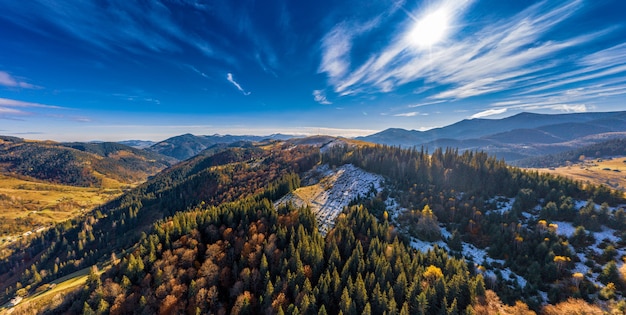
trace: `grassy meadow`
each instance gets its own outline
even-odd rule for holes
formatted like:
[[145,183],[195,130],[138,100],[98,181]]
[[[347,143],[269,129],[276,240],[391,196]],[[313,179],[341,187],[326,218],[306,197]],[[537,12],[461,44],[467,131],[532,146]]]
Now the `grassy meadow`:
[[0,174],[0,258],[4,256],[2,250],[7,244],[17,241],[41,230],[54,223],[63,221],[77,216],[121,194],[122,190],[118,188],[87,188],[47,183],[30,179],[24,179]]
[[608,159],[601,159],[587,160],[575,164],[553,168],[537,168],[538,171],[564,176],[587,183],[596,184],[603,184],[613,189],[617,189],[626,192],[626,157],[622,156]]

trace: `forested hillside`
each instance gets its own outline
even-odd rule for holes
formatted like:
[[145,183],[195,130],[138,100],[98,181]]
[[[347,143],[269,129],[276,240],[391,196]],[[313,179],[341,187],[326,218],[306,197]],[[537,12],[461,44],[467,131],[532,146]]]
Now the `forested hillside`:
[[[601,186],[585,186],[566,179],[519,170],[479,152],[408,150],[383,146],[332,146],[320,151],[318,146],[268,142],[243,148],[223,148],[189,160],[167,170],[113,202],[94,210],[89,216],[62,224],[38,237],[0,264],[0,280],[4,302],[15,295],[28,296],[46,290],[46,283],[79,270],[91,269],[84,289],[73,290],[42,306],[28,301],[14,309],[14,314],[44,311],[113,314],[229,313],[312,314],[486,314],[490,313],[517,314],[537,311],[562,313],[573,307],[610,311],[624,310],[625,283],[621,271],[626,223],[622,195]],[[275,207],[271,203],[298,187],[303,174],[321,163],[331,168],[348,164],[385,177],[385,187],[376,194],[355,199],[324,237],[319,232],[318,218],[307,208]],[[431,245],[428,250],[417,250],[423,242]],[[576,233],[558,229],[576,226]],[[593,234],[605,235],[597,242]]]
[[261,141],[270,139],[277,140],[284,140],[292,138],[293,136],[278,134],[267,136],[259,136],[245,135],[241,136],[231,135],[200,135],[185,134],[172,137],[152,145],[145,150],[154,152],[180,160],[184,160],[193,157],[203,151],[212,147],[229,145],[241,142]]
[[100,187],[114,185],[125,185],[145,181],[148,177],[173,164],[176,160],[165,156],[115,143],[64,143],[33,141],[10,137],[0,137],[0,171],[30,177],[55,183],[86,187]]

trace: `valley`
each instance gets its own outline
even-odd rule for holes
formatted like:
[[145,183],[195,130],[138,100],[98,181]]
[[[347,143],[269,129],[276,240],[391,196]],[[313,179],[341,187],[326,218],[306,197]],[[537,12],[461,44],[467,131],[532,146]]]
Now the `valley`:
[[93,208],[111,200],[124,192],[120,189],[110,188],[94,188],[78,187],[44,182],[32,179],[20,178],[0,174],[0,259],[6,258],[11,253],[6,250],[6,246],[12,243],[30,238],[31,234],[37,234],[54,225],[91,212]]

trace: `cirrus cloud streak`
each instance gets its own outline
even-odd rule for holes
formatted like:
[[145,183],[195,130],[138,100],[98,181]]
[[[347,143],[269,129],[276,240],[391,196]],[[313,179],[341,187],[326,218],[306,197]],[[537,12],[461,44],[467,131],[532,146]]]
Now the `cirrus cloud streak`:
[[[461,99],[503,92],[510,94],[516,93],[533,94],[540,91],[570,89],[574,86],[585,86],[590,82],[597,84],[599,80],[608,80],[614,76],[626,74],[626,42],[606,48],[601,46],[590,52],[591,43],[601,38],[614,34],[617,27],[584,31],[557,38],[550,38],[550,33],[562,27],[574,16],[585,9],[586,3],[580,0],[556,3],[548,1],[539,2],[512,16],[491,21],[483,27],[464,26],[459,22],[472,1],[443,0],[439,5],[449,7],[459,25],[455,26],[457,34],[428,50],[416,49],[405,37],[406,31],[391,38],[387,45],[372,53],[370,58],[355,66],[348,57],[355,52],[349,49],[356,44],[357,31],[341,28],[330,31],[321,47],[323,60],[320,68],[328,77],[328,82],[339,95],[396,91],[405,85],[417,82],[438,87],[419,92],[433,101]],[[557,58],[553,56],[566,53],[577,57]],[[493,110],[475,115],[492,114]],[[587,51],[576,50],[584,46]]]

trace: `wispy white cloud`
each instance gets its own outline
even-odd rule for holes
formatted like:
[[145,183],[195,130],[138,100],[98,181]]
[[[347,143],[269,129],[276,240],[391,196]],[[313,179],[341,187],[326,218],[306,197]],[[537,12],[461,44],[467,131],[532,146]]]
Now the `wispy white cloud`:
[[24,81],[13,76],[7,72],[3,71],[0,71],[0,86],[11,87],[16,87],[20,88],[33,89],[38,88],[38,87],[32,84],[25,82]]
[[[17,23],[28,26],[36,19],[44,19],[68,33],[84,41],[106,50],[122,49],[128,51],[140,52],[135,48],[142,46],[151,51],[176,51],[180,49],[171,38],[186,38],[183,32],[173,21],[171,14],[166,6],[157,1],[146,2],[142,5],[126,1],[110,2],[108,6],[102,7],[96,2],[74,2],[70,5],[60,5],[54,2],[42,1],[33,1],[27,5],[33,9],[28,13],[22,9],[14,10],[14,16],[9,17]],[[47,30],[41,28],[34,30],[47,35]]]
[[241,92],[246,96],[251,94],[251,92],[247,91],[246,92],[238,82],[234,80],[232,73],[227,73],[226,79],[232,84]]
[[19,116],[24,116],[31,115],[34,113],[28,110],[29,108],[50,109],[63,109],[63,107],[56,106],[37,103],[27,102],[11,99],[4,98],[0,98],[0,117],[5,118]]
[[[443,0],[412,15],[417,21],[426,13],[444,6],[452,15],[451,20],[458,23],[453,24],[449,38],[428,49],[417,47],[408,38],[412,24],[390,39],[388,44],[377,51],[372,52],[371,57],[356,65],[348,59],[353,52],[354,36],[347,36],[344,28],[339,27],[330,31],[321,46],[322,56],[320,71],[327,75],[329,83],[339,95],[395,91],[407,83],[422,82],[427,86],[438,86],[438,89],[416,89],[417,93],[430,93],[429,98],[435,101],[460,99],[501,92],[532,94],[553,89],[569,89],[573,86],[582,86],[626,74],[626,42],[612,47],[589,52],[589,43],[615,32],[616,28],[601,29],[552,39],[548,38],[550,34],[583,9],[586,4],[581,0],[570,1],[566,3],[546,1],[539,2],[512,16],[490,21],[485,26],[474,29],[459,22],[473,1]],[[554,58],[565,51],[578,58]],[[587,48],[585,52],[572,53],[572,49],[583,45]],[[605,93],[622,93],[619,88]],[[562,110],[573,108],[566,106]]]
[[500,108],[498,109],[490,109],[476,113],[469,118],[475,119],[476,118],[481,118],[496,115],[504,113],[507,111],[507,108]]
[[403,113],[395,114],[392,116],[399,117],[411,117],[415,116],[419,114],[419,112],[406,112],[408,113]]
[[86,123],[93,122],[93,119],[85,117],[74,117],[73,120],[77,122]]
[[[346,88],[352,85],[350,82],[346,82],[352,70],[350,69],[352,61],[350,56],[354,41],[363,35],[376,28],[383,22],[384,18],[389,16],[402,7],[404,1],[397,1],[386,11],[382,12],[375,16],[364,21],[345,21],[334,26],[323,38],[321,42],[322,57],[321,62],[318,68],[318,73],[326,73],[331,84],[340,95],[347,95],[356,93],[359,91]],[[344,88],[336,88],[339,86],[347,86]]]
[[27,102],[16,100],[4,98],[0,98],[0,107],[13,107],[26,108],[30,107],[41,108],[58,109],[62,109],[63,107],[51,105],[41,104],[39,103]]
[[191,65],[188,65],[186,66],[194,72],[205,78],[209,78],[209,76],[203,72],[199,70],[195,67]]
[[158,99],[147,95],[149,94],[147,93],[142,90],[134,90],[135,94],[116,93],[112,94],[114,96],[123,100],[127,101],[136,102],[136,101],[152,103],[156,105],[160,105],[161,103],[162,102]]
[[[98,1],[77,1],[61,5],[53,1],[33,0],[26,3],[3,3],[4,18],[28,30],[56,39],[58,30],[86,44],[82,47],[93,51],[117,54],[130,53],[140,55],[159,53],[181,53],[191,48],[208,57],[220,60],[230,65],[238,63],[231,53],[226,53],[222,48],[229,45],[219,42],[220,47],[213,46],[216,42],[206,38],[216,37],[210,30],[188,28],[189,24],[182,21],[181,17],[185,19],[189,16],[177,14],[171,10],[172,3],[160,0],[140,2],[134,1],[107,1],[106,4]],[[193,11],[207,10],[204,6],[191,2],[176,3],[176,6],[184,6]],[[38,27],[43,21],[52,26],[48,28]]]
[[333,104],[327,98],[327,97],[324,91],[322,90],[314,90],[312,94],[313,96],[315,101],[319,103],[324,105],[328,105]]
[[446,100],[437,100],[435,101],[425,102],[416,104],[408,105],[409,108],[423,107],[424,106],[433,105],[443,103],[448,101]]
[[510,101],[503,101],[497,102],[492,104],[492,106],[504,106],[517,105],[521,103],[521,101],[519,100],[514,100]]
[[323,53],[319,71],[327,73],[332,83],[337,78],[343,77],[347,72],[350,66],[350,56],[349,54],[352,47],[352,37],[356,35],[349,27],[340,24],[333,28],[322,40],[322,45]]
[[12,108],[2,107],[0,107],[0,115],[5,114],[18,115],[22,115],[27,114],[26,112]]
[[516,95],[491,104],[492,107],[499,108],[505,108],[509,110],[525,111],[538,110],[550,110],[564,112],[583,112],[596,109],[596,104],[606,98],[620,96],[626,96],[626,78],[616,77],[617,78],[603,80],[602,82],[593,84],[591,83],[568,89],[559,89],[552,91],[545,91],[541,93]]

